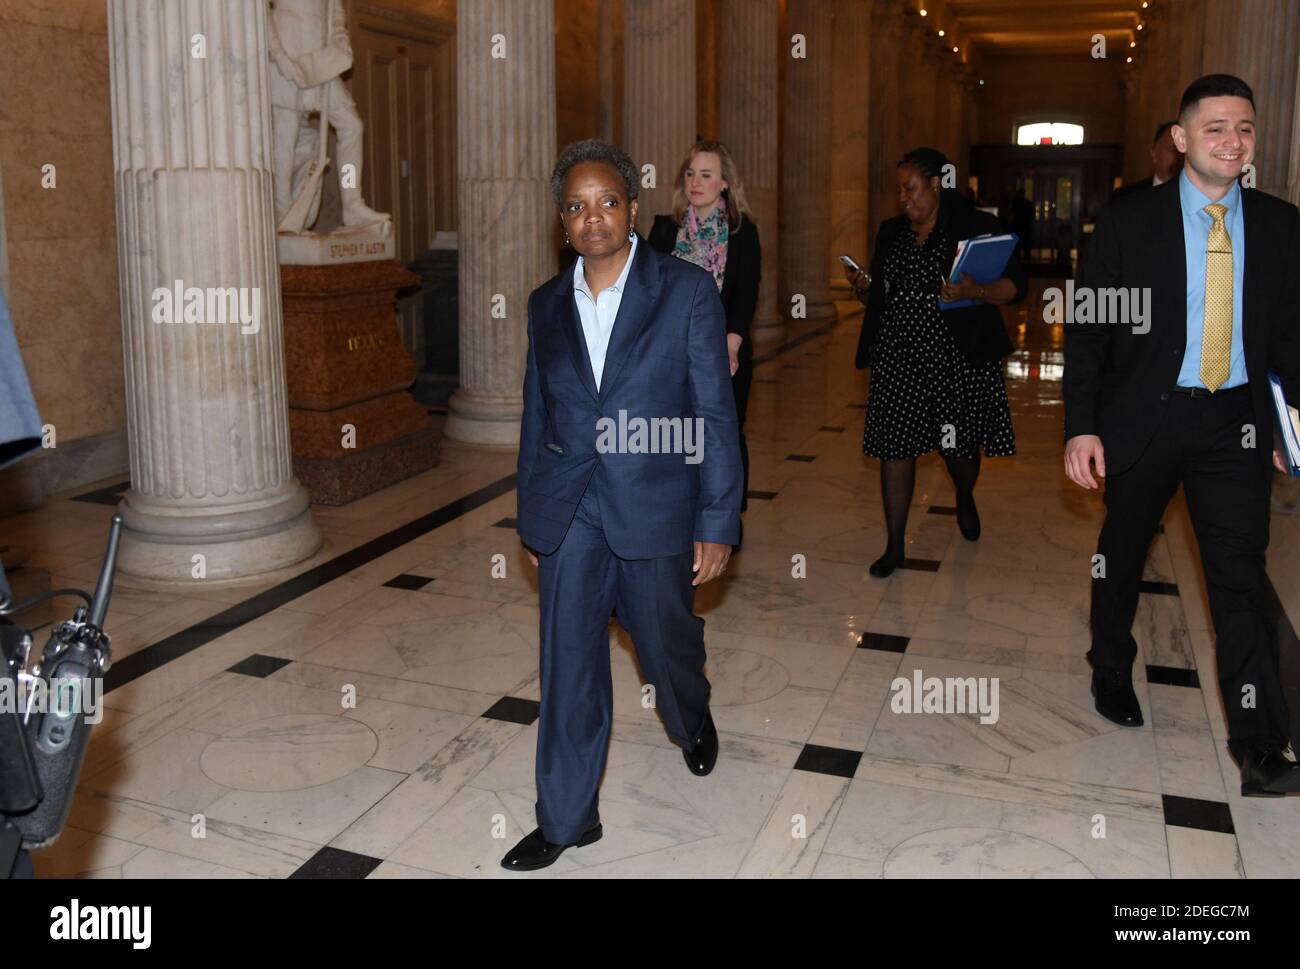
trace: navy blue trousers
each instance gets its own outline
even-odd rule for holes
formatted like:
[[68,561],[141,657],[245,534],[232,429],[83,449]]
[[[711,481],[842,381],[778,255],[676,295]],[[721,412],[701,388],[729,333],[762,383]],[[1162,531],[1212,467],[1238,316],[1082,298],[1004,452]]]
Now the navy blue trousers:
[[693,553],[639,560],[617,558],[604,539],[597,485],[593,475],[563,542],[552,554],[539,556],[540,641],[540,707],[536,762],[536,818],[547,842],[571,845],[598,819],[598,788],[606,764],[613,712],[608,622],[613,611],[633,642],[642,674],[654,688],[655,705],[673,742],[692,750],[703,728],[711,689],[704,671],[703,619],[693,614]]

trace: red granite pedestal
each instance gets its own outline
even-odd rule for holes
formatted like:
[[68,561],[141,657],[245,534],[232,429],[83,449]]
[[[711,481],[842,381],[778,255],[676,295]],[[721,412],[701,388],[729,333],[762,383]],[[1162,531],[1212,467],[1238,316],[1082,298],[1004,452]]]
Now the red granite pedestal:
[[400,341],[395,312],[395,293],[420,281],[395,261],[320,266],[281,265],[289,419],[295,474],[315,503],[342,505],[437,465],[439,457],[438,437],[424,408],[409,393],[417,368]]

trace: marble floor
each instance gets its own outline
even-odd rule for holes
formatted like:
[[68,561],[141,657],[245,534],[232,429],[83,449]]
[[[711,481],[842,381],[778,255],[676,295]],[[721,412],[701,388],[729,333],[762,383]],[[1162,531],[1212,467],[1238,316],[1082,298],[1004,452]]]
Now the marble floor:
[[[1005,362],[1020,454],[986,461],[977,492],[985,533],[977,544],[958,536],[947,473],[934,455],[921,461],[909,530],[909,567],[882,581],[864,571],[883,548],[877,465],[860,453],[867,377],[851,367],[860,318],[846,302],[836,323],[798,326],[781,343],[760,347],[747,428],[753,467],[744,546],[725,577],[700,592],[721,756],[710,777],[690,775],[653,711],[642,708],[640,679],[626,634],[610,623],[616,721],[600,799],[605,838],[530,876],[504,873],[497,861],[533,825],[538,637],[536,579],[512,529],[514,453],[445,445],[440,467],[342,508],[315,508],[326,546],[295,569],[240,588],[165,589],[120,577],[107,622],[116,662],[65,835],[33,860],[39,877],[857,877],[1295,877],[1300,874],[1300,798],[1242,800],[1228,753],[1200,569],[1182,498],[1171,506],[1151,554],[1135,633],[1143,653],[1134,675],[1147,726],[1119,729],[1093,712],[1086,663],[1089,565],[1102,512],[1100,496],[1071,486],[1061,471],[1061,333],[1042,325],[1036,298],[1007,313],[1018,351]],[[109,514],[126,481],[105,481],[0,523],[0,534],[52,571],[54,586],[93,584]],[[998,686],[995,723],[970,712],[895,713],[893,680],[960,677]],[[1276,514],[1269,571],[1287,616],[1300,625],[1300,566],[1299,519]]]

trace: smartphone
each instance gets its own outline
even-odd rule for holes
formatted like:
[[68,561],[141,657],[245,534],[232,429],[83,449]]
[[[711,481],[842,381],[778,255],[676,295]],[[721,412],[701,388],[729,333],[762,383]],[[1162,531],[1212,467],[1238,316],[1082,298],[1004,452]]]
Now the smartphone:
[[839,255],[838,257],[843,264],[851,270],[855,272],[862,272],[861,268],[849,255]]

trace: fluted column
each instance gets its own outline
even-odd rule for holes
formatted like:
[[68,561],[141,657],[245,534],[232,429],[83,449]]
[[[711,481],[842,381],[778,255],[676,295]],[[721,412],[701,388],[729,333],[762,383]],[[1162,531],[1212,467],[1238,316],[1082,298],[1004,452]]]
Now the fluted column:
[[1254,0],[1244,5],[1237,0],[1208,0],[1206,10],[1204,69],[1206,73],[1223,72],[1238,75],[1253,88],[1258,123],[1256,154],[1256,189],[1284,198],[1288,192],[1292,130],[1297,92],[1296,64],[1300,57],[1300,5],[1292,0]]
[[785,130],[780,199],[782,231],[780,297],[783,312],[789,317],[795,295],[804,297],[807,320],[825,320],[835,315],[826,268],[830,242],[830,132],[833,67],[833,6],[823,0],[788,0],[788,34],[804,36],[805,57],[791,57],[792,41],[786,37],[784,56],[788,57],[785,91]]
[[653,163],[656,174],[654,186],[640,188],[637,229],[644,235],[653,223],[654,216],[671,212],[674,180],[682,157],[697,139],[696,98],[695,0],[625,0],[625,30],[624,147],[639,169]]
[[550,198],[549,177],[556,158],[554,30],[554,0],[475,0],[458,5],[457,48],[460,386],[451,398],[444,433],[450,439],[477,444],[514,447],[518,445],[526,348],[527,301],[530,291],[556,273],[556,256],[552,240],[558,224],[558,208]]
[[868,135],[871,193],[869,205],[870,235],[873,245],[880,223],[897,214],[896,164],[901,155],[901,80],[909,71],[903,70],[901,62],[902,39],[904,34],[903,17],[899,5],[892,2],[876,2],[872,12],[870,62],[872,114]]
[[778,302],[779,255],[781,246],[778,200],[778,56],[787,56],[787,46],[778,36],[778,0],[719,0],[719,138],[728,146],[738,165],[760,238],[762,262],[759,302],[750,333],[755,343],[772,341],[784,335],[785,324]]
[[866,260],[869,241],[867,237],[869,182],[868,134],[871,109],[870,84],[870,18],[872,3],[868,0],[834,0],[834,76],[836,80],[836,93],[832,100],[831,193],[832,231],[826,262],[833,292],[837,299],[853,299],[837,254],[847,253],[861,263]]
[[309,513],[307,494],[293,478],[287,416],[280,293],[276,253],[265,2],[257,0],[110,0],[108,10],[117,224],[131,485],[120,507],[126,526],[119,564],[123,572],[155,579],[184,581],[234,579],[290,565],[312,554],[322,542]]

